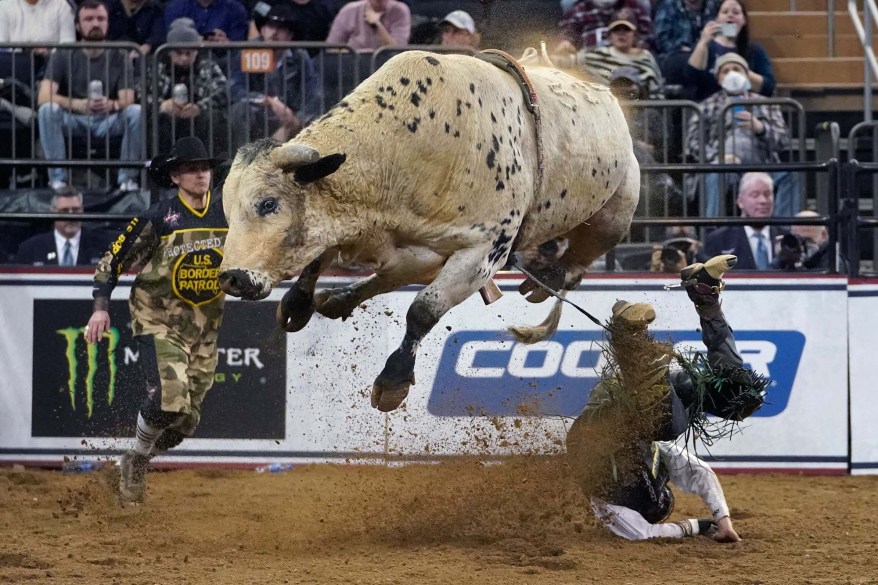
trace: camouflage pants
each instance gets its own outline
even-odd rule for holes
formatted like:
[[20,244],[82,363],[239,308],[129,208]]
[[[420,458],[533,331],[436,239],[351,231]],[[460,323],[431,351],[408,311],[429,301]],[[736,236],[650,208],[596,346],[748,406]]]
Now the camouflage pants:
[[[137,337],[140,348],[141,363],[149,394],[143,409],[145,418],[157,426],[174,429],[187,436],[192,436],[200,420],[204,398],[213,384],[217,358],[216,335],[187,347],[159,335],[143,335]],[[154,415],[148,417],[146,411],[150,411]]]

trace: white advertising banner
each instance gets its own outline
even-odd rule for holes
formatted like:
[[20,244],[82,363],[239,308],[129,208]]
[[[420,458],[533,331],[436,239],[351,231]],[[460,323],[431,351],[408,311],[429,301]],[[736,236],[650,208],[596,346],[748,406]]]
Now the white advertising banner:
[[[274,306],[286,289],[275,290],[268,301],[253,304],[230,299],[219,342],[220,353],[215,386],[208,396],[197,438],[186,441],[163,460],[170,464],[209,462],[250,465],[263,461],[432,460],[448,456],[473,455],[494,458],[517,453],[551,453],[563,450],[566,425],[582,410],[601,367],[601,330],[571,306],[565,307],[559,331],[550,341],[531,346],[515,343],[505,329],[511,325],[540,323],[552,303],[529,304],[516,291],[521,278],[505,275],[497,278],[505,297],[486,307],[477,294],[445,316],[424,340],[418,352],[414,385],[404,407],[386,415],[370,408],[370,386],[405,333],[405,314],[418,289],[414,287],[368,301],[343,322],[317,316],[300,332],[283,336],[273,324]],[[126,447],[144,391],[137,371],[138,349],[128,330],[125,302],[130,281],[123,281],[114,295],[115,347],[88,351],[79,338],[90,311],[89,275],[1,274],[0,279],[0,349],[5,357],[6,375],[0,378],[0,460],[56,463],[62,455],[110,455]],[[723,306],[747,365],[773,379],[765,406],[732,437],[698,451],[720,469],[846,472],[848,463],[847,342],[847,291],[844,277],[747,278],[729,277]],[[638,278],[588,277],[570,299],[603,320],[617,299],[652,302],[659,313],[653,329],[658,338],[671,338],[680,348],[702,348],[696,314],[684,291],[662,287],[676,278],[658,275]],[[351,278],[321,278],[321,288],[347,284]]]
[[850,328],[848,345],[850,376],[851,474],[878,474],[878,394],[876,392],[876,372],[873,368],[876,358],[874,343],[878,340],[878,281],[859,280],[850,283],[848,306]]

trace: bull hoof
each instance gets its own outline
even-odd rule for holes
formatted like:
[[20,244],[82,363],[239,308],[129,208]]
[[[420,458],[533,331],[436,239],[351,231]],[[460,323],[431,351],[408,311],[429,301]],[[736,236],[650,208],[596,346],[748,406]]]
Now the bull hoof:
[[549,297],[549,293],[540,287],[530,279],[528,277],[519,287],[519,293],[524,296],[527,301],[533,303],[540,303],[544,301]]
[[279,326],[286,332],[296,332],[301,330],[309,321],[314,312],[313,294],[304,291],[294,284],[278,304],[276,312],[276,318]]
[[314,300],[317,312],[325,317],[332,319],[344,319],[348,318],[359,303],[355,293],[346,287],[338,289],[321,291],[315,295]]
[[400,387],[392,388],[381,388],[377,380],[372,389],[371,398],[371,406],[382,412],[389,412],[398,408],[408,395],[410,385],[407,383]]
[[371,397],[372,406],[382,412],[388,412],[397,409],[407,396],[411,385],[415,383],[414,376],[414,370],[415,358],[412,352],[401,349],[397,349],[388,359],[383,370],[376,379],[373,385]]

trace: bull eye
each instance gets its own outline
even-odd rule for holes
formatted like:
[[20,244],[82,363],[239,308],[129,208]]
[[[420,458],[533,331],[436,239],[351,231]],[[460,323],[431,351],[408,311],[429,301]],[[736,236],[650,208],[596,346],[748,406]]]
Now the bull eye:
[[266,197],[257,204],[257,211],[260,216],[265,216],[272,213],[277,213],[279,207],[277,198],[273,197]]

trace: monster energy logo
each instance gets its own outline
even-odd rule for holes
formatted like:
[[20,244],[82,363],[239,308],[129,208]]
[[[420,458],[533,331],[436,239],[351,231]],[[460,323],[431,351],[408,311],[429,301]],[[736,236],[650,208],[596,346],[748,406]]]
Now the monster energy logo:
[[[68,366],[68,391],[72,409],[76,410],[77,373],[79,368],[77,353],[78,340],[82,338],[86,345],[87,357],[87,366],[85,380],[85,390],[87,413],[88,419],[92,416],[94,405],[94,381],[98,366],[98,356],[100,344],[90,344],[84,341],[85,327],[76,328],[70,327],[55,331],[64,338],[66,343],[66,349],[65,353]],[[115,396],[115,386],[117,367],[115,356],[115,350],[119,342],[120,336],[117,328],[112,327],[102,335],[108,340],[106,351],[109,370],[109,381],[107,391],[107,404],[112,404]]]

